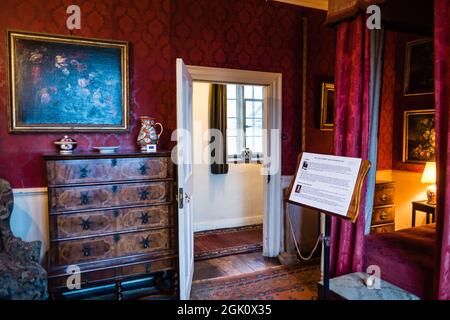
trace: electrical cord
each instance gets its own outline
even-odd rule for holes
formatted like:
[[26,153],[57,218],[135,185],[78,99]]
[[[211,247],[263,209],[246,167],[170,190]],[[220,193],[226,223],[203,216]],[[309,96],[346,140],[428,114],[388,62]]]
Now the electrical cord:
[[303,261],[310,261],[316,251],[321,240],[322,236],[320,234],[313,249],[310,254],[310,255],[305,258],[301,253],[299,249],[292,223],[290,215],[290,207],[288,207],[287,214],[288,220],[290,227],[291,232],[296,249],[297,252],[299,256]]

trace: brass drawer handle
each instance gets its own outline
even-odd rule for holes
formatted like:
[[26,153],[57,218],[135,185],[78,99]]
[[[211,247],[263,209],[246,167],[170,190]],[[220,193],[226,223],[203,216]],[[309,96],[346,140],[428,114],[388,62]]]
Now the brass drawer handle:
[[114,210],[113,212],[113,216],[116,218],[120,215],[120,211],[118,210]]
[[112,159],[111,161],[111,165],[112,167],[116,167],[117,165],[117,159]]
[[121,237],[119,237],[121,236],[117,234],[113,236],[114,243],[115,242],[119,242]]
[[83,179],[88,177],[88,172],[90,171],[86,168],[88,167],[82,167],[80,170],[80,178],[82,178]]
[[388,197],[384,192],[380,197],[380,198],[383,202],[387,200],[388,198]]
[[147,211],[143,211],[141,214],[141,217],[138,219],[141,219],[142,224],[148,224],[149,220],[149,215]]
[[90,247],[88,246],[84,246],[82,250],[82,253],[84,257],[89,257],[91,253],[90,251]]
[[148,166],[147,168],[146,164],[141,164],[139,168],[139,170],[141,174],[142,175],[146,175],[147,173]]
[[148,191],[149,190],[143,189],[139,191],[140,200],[148,200],[148,196],[150,195],[150,192]]
[[144,249],[146,249],[150,247],[150,240],[148,235],[146,238],[142,238],[141,244]]
[[90,222],[89,218],[87,219],[85,219],[81,218],[81,221],[80,226],[81,226],[83,230],[89,230],[90,228]]
[[114,185],[113,187],[112,185],[112,191],[114,194],[117,193],[118,189],[118,186]]
[[89,196],[88,192],[83,192],[85,193],[81,193],[81,204],[83,205],[87,205],[89,202]]

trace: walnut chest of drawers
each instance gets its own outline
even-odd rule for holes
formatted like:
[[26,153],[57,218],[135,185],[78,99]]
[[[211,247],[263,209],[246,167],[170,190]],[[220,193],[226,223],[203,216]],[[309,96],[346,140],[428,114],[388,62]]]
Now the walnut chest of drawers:
[[175,295],[178,264],[176,239],[177,225],[174,197],[174,167],[171,161],[169,151],[149,154],[137,153],[117,153],[108,155],[96,153],[75,153],[71,155],[44,155],[47,169],[50,246],[48,257],[49,289],[51,293],[56,294],[67,291],[68,266],[78,267],[81,272],[81,288],[107,283],[115,283],[119,288],[122,281],[158,273],[170,274]]
[[372,215],[371,233],[379,233],[390,232],[395,231],[395,208],[394,204],[395,194],[395,183],[390,181],[377,181],[375,189],[374,204]]

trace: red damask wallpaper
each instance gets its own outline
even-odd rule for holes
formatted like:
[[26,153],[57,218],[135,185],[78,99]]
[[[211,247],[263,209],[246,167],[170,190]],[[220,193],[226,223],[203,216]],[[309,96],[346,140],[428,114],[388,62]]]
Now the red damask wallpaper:
[[395,66],[397,33],[387,31],[385,39],[384,61],[381,97],[381,103],[380,112],[378,156],[377,170],[392,170],[392,162],[394,122],[395,87],[396,79],[396,70]]
[[[109,39],[128,40],[130,44],[130,80],[131,130],[129,134],[81,134],[73,135],[79,143],[79,150],[88,150],[97,145],[121,145],[122,149],[134,149],[137,130],[136,119],[142,115],[152,115],[165,124],[166,133],[162,137],[160,148],[168,148],[172,146],[169,133],[176,128],[175,83],[175,58],[181,57],[189,64],[279,72],[283,73],[283,174],[293,174],[296,156],[300,149],[301,115],[301,15],[310,17],[310,42],[314,43],[323,41],[323,35],[333,32],[323,25],[326,13],[280,3],[261,0],[232,1],[224,0],[145,0],[134,1],[114,0],[77,0],[82,12],[82,29],[72,33],[79,36]],[[8,134],[7,119],[6,43],[2,40],[0,51],[0,176],[10,181],[15,188],[44,186],[46,184],[44,163],[41,158],[42,153],[54,151],[53,142],[62,134]],[[4,36],[7,29],[11,29],[67,35],[71,34],[65,27],[67,6],[73,4],[73,0],[1,0],[0,5],[0,34]],[[335,54],[325,48],[334,49],[334,43],[322,43],[317,57],[318,61],[328,61]],[[322,68],[321,63],[317,62],[316,67]],[[333,37],[327,36],[327,42]]]
[[406,46],[407,42],[423,38],[423,36],[389,31],[386,34],[386,38],[383,75],[382,100],[380,119],[379,144],[379,149],[377,170],[395,170],[417,172],[422,172],[424,168],[423,164],[402,163],[403,145],[403,115],[405,110],[434,109],[434,95],[408,96],[404,96],[403,92],[404,80],[405,66]]

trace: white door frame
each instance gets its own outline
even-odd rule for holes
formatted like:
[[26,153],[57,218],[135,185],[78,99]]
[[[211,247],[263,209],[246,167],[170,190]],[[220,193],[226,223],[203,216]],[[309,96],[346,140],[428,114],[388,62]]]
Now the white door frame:
[[275,174],[271,175],[270,182],[266,188],[265,201],[265,205],[263,239],[263,255],[269,257],[275,257],[281,252],[283,244],[283,209],[281,183],[281,154],[282,104],[282,74],[276,73],[231,69],[195,66],[188,65],[187,68],[192,77],[192,81],[205,82],[212,82],[242,84],[263,85],[267,87],[266,93],[267,119],[267,129],[278,129],[280,133],[278,138],[269,140],[270,155],[277,155],[273,161],[277,161],[279,168]]

